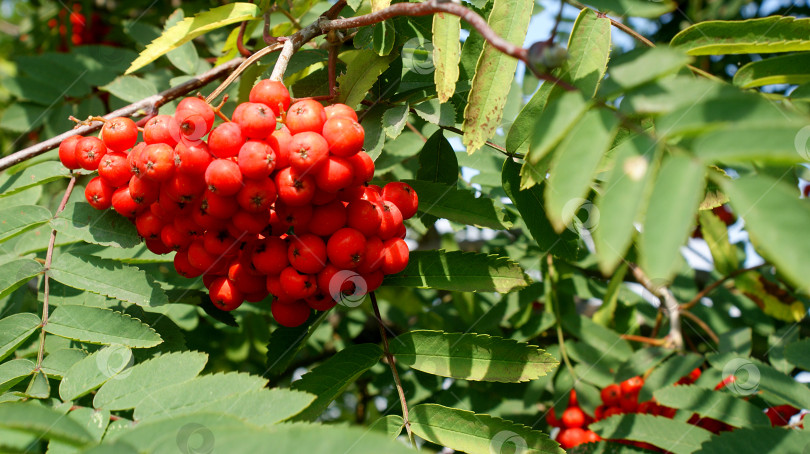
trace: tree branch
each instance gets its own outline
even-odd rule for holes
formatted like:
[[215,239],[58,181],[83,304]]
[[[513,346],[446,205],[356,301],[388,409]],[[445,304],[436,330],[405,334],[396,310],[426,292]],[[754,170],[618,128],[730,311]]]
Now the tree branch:
[[669,332],[667,336],[668,344],[675,349],[682,350],[684,341],[681,327],[680,314],[680,306],[671,291],[666,286],[654,284],[637,265],[631,264],[630,266],[637,281],[649,291],[661,300],[661,304],[666,308],[670,323]]
[[[119,109],[104,116],[107,119],[118,117],[128,117],[145,114],[156,110],[161,106],[172,100],[188,94],[228,74],[241,64],[245,59],[240,57],[229,61],[206,72],[187,82]],[[59,146],[62,141],[71,136],[88,134],[101,128],[103,123],[94,121],[91,125],[79,127],[37,144],[11,154],[0,159],[0,172],[16,164],[40,155]]]
[[707,324],[694,314],[688,311],[682,310],[681,309],[680,314],[688,318],[697,324],[712,340],[715,344],[719,344],[719,338],[717,335]]
[[766,265],[765,263],[762,264],[733,271],[727,275],[707,286],[702,290],[690,301],[681,305],[680,310],[689,310],[697,304],[712,291],[727,281],[747,272],[755,270]]

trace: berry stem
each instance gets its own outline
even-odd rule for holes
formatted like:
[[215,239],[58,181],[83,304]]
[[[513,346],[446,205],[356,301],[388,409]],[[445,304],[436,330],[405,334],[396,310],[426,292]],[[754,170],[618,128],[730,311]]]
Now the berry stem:
[[383,345],[385,355],[392,372],[396,387],[401,403],[404,423],[411,445],[416,448],[415,440],[411,428],[409,418],[409,413],[406,399],[400,378],[396,366],[394,357],[390,352],[388,340],[385,327],[382,320],[379,309],[375,293],[373,291],[369,293],[374,313],[378,323]]
[[252,52],[244,46],[244,36],[248,22],[247,21],[243,21],[240,26],[237,38],[236,45],[238,50],[240,54],[246,57],[250,57],[252,54]]
[[694,314],[687,310],[680,309],[680,314],[689,319],[698,325],[712,340],[715,344],[719,344],[719,338],[717,335],[707,324]]
[[[49,314],[49,271],[52,261],[57,231],[54,229],[51,234],[46,254],[44,269],[44,290],[41,329],[38,352],[37,356],[36,371],[40,370],[44,356],[46,331],[45,328],[48,322]],[[77,175],[73,174],[69,182],[59,206],[54,215],[54,218],[60,214],[64,209],[75,185]]]

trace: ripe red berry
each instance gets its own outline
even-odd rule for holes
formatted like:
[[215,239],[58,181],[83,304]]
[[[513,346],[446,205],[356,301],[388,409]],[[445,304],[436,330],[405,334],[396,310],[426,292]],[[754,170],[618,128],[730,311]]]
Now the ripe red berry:
[[276,153],[270,144],[264,141],[248,140],[241,148],[238,154],[238,165],[244,177],[257,179],[268,177],[276,167],[276,162],[277,158]]
[[73,170],[81,167],[77,161],[75,152],[77,144],[82,137],[73,135],[63,140],[60,144],[58,152],[59,158],[62,164],[67,168]]
[[326,160],[315,172],[315,181],[318,188],[327,192],[336,192],[347,187],[352,183],[353,177],[352,173],[353,169],[349,162],[343,158],[335,156],[329,156]]
[[385,259],[385,249],[383,241],[379,238],[375,236],[366,238],[366,246],[363,260],[357,268],[357,272],[363,274],[368,274],[381,268]]
[[234,198],[222,196],[207,189],[203,194],[199,207],[199,210],[210,216],[221,219],[228,219],[231,217],[238,211],[239,207]]
[[321,134],[326,119],[326,114],[324,108],[318,101],[308,99],[297,102],[290,107],[287,113],[285,123],[291,134],[295,135],[302,132],[309,131]]
[[418,197],[415,190],[408,184],[401,182],[392,182],[385,185],[383,189],[383,199],[396,205],[399,209],[402,215],[403,219],[409,219],[417,212],[418,206]]
[[166,144],[173,148],[178,143],[180,136],[179,126],[174,117],[167,115],[158,115],[148,120],[144,127],[143,133],[144,141],[148,144],[156,144],[161,143]]
[[384,240],[395,237],[398,232],[400,227],[403,223],[403,217],[399,209],[391,202],[385,201],[380,205],[381,221],[378,233],[379,237]]
[[[205,248],[204,243],[201,239],[190,242],[188,246],[188,258],[191,265],[198,269],[208,272],[213,268],[219,257],[209,253]],[[181,232],[180,234],[187,237],[187,234]],[[168,243],[167,246],[171,246]]]
[[97,170],[102,158],[107,152],[107,148],[103,141],[95,137],[83,137],[76,143],[75,152],[76,161],[81,168],[88,170]]
[[356,269],[365,257],[366,241],[362,233],[352,228],[342,228],[334,233],[329,239],[327,243],[327,255],[330,262],[342,269]]
[[638,392],[628,393],[623,392],[620,400],[620,404],[621,408],[624,412],[629,413],[636,412],[638,407]]
[[95,177],[89,182],[85,188],[85,196],[89,204],[98,210],[104,210],[110,207],[112,203],[112,197],[115,190],[110,184],[106,182],[100,177]]
[[355,121],[359,121],[356,112],[352,108],[347,105],[341,103],[337,103],[332,105],[326,106],[324,110],[326,114],[327,120],[332,118],[341,117],[349,118]]
[[275,116],[279,116],[281,112],[285,112],[289,109],[290,103],[290,98],[289,91],[281,82],[265,79],[257,83],[251,90],[249,96],[250,103],[261,103],[269,107],[273,110]]
[[158,200],[160,187],[158,182],[145,179],[136,175],[130,178],[128,186],[130,193],[130,195],[137,204],[144,206],[148,206]]
[[614,406],[618,405],[622,394],[620,385],[616,384],[611,384],[602,389],[601,394],[601,398],[605,406]]
[[270,178],[264,178],[260,180],[245,180],[243,186],[236,195],[236,199],[240,207],[246,211],[255,213],[266,212],[277,197],[275,185]]
[[403,239],[397,238],[393,238],[385,241],[384,243],[384,256],[381,268],[382,272],[387,275],[399,273],[406,268],[409,260],[409,250],[407,244]]
[[556,417],[556,413],[553,407],[547,411],[545,418],[548,425],[552,427],[562,427],[562,422]]
[[238,210],[233,216],[231,224],[235,230],[231,230],[233,236],[239,237],[244,232],[252,234],[258,234],[265,230],[265,229],[269,223],[270,218],[269,211],[254,212],[243,210]]
[[164,181],[171,177],[174,172],[174,149],[170,146],[164,143],[156,143],[147,146],[142,150],[136,164],[138,168],[140,177],[154,181]]
[[147,205],[138,204],[131,196],[128,186],[124,186],[115,190],[111,198],[112,206],[115,211],[124,216],[130,218],[134,217],[139,213],[146,211]]
[[308,319],[311,313],[311,308],[304,302],[299,300],[288,303],[283,303],[280,301],[274,301],[271,305],[271,312],[275,320],[281,325],[287,327],[296,327],[305,323]]
[[123,153],[115,152],[105,154],[102,158],[98,168],[99,174],[106,181],[111,185],[115,187],[119,187],[127,185],[132,175],[127,162],[127,157]]
[[351,157],[362,149],[365,137],[363,128],[358,122],[350,118],[342,117],[338,116],[327,120],[324,124],[322,133],[328,144],[330,153],[342,157]]
[[282,169],[289,166],[290,145],[292,140],[292,136],[289,132],[286,127],[283,127],[276,131],[266,140],[273,148],[276,153],[276,169]]
[[575,427],[576,428],[563,429],[557,436],[557,441],[563,449],[569,449],[587,442],[588,436],[583,428]]
[[347,209],[341,201],[334,200],[326,204],[313,207],[312,216],[308,224],[308,230],[313,233],[325,237],[331,235],[339,229],[346,226],[347,218]]
[[234,255],[238,250],[237,240],[229,234],[227,230],[217,229],[208,229],[203,236],[203,244],[206,250],[213,255],[222,256]]
[[313,295],[318,291],[315,275],[302,273],[291,266],[284,269],[280,274],[280,284],[284,293],[295,299],[303,299]]
[[563,423],[564,427],[568,428],[579,427],[583,427],[585,424],[586,417],[583,411],[578,407],[568,407],[563,413],[561,418]]
[[197,175],[194,175],[175,172],[168,180],[162,183],[161,188],[164,194],[176,202],[189,203],[196,201],[206,189],[205,181]]
[[329,156],[328,145],[325,139],[319,134],[312,132],[303,132],[293,136],[289,146],[290,154],[289,156],[290,166],[302,172],[306,172],[315,171],[326,162]]
[[264,139],[272,134],[276,128],[276,122],[275,113],[266,105],[259,103],[249,103],[240,104],[238,111],[235,111],[232,120],[240,126],[243,136],[247,139]]
[[290,167],[286,167],[276,174],[275,181],[279,199],[285,204],[291,206],[300,206],[308,204],[312,200],[316,188],[313,176],[295,170]]
[[[212,107],[203,100],[196,97],[187,97],[180,101],[177,106],[176,113],[178,112],[189,111],[197,113],[205,120],[206,130],[210,130],[215,120],[215,113]],[[180,126],[182,129],[182,124]]]
[[323,269],[326,264],[327,254],[327,247],[323,239],[316,235],[310,233],[306,233],[301,235],[292,236],[289,245],[287,257],[291,266],[302,273],[313,274],[317,273]]
[[205,181],[208,186],[209,190],[221,196],[226,196],[235,195],[243,187],[243,180],[241,172],[237,163],[227,159],[216,159],[209,164],[205,172]]
[[266,280],[265,276],[260,276],[253,273],[248,266],[246,266],[238,260],[236,260],[229,265],[227,276],[235,285],[238,290],[243,294],[255,294],[267,291],[266,290]]
[[638,394],[644,384],[644,380],[639,376],[635,376],[624,381],[620,384],[622,393],[622,395]]
[[176,228],[172,222],[163,226],[160,233],[161,242],[168,248],[172,250],[182,250],[187,248],[191,242],[191,237]]
[[382,284],[384,279],[384,275],[381,270],[377,270],[370,273],[361,275],[362,279],[366,286],[367,292],[376,291]]
[[239,307],[244,301],[243,295],[232,281],[226,277],[220,277],[215,279],[209,288],[209,294],[214,305],[224,311],[231,311]]
[[320,311],[326,311],[334,307],[337,303],[329,296],[321,292],[315,293],[315,295],[305,299],[306,304],[311,308]]
[[288,256],[288,246],[285,241],[277,237],[272,236],[264,239],[258,244],[252,255],[252,261],[255,268],[260,272],[267,275],[276,275],[289,265]]
[[209,151],[214,156],[220,158],[228,158],[237,156],[241,147],[245,144],[245,140],[240,127],[237,123],[232,122],[228,122],[220,125],[213,129],[209,135],[208,142]]
[[357,200],[350,202],[347,206],[347,225],[361,232],[367,237],[377,234],[379,229],[382,217],[378,206],[366,200]]
[[208,146],[205,142],[201,141],[195,144],[190,144],[183,142],[177,144],[174,150],[174,161],[177,172],[186,174],[195,175],[203,174],[210,163],[212,158],[208,150]]
[[102,128],[102,138],[107,147],[116,152],[123,152],[133,147],[137,141],[138,131],[137,126],[133,120],[125,117],[116,117],[106,122]]
[[354,178],[351,185],[361,185],[370,182],[374,175],[375,167],[374,163],[370,156],[365,151],[360,151],[347,159],[352,166]]
[[202,270],[200,270],[191,265],[189,261],[187,251],[178,251],[175,255],[173,260],[175,269],[178,274],[187,278],[196,278],[202,274]]

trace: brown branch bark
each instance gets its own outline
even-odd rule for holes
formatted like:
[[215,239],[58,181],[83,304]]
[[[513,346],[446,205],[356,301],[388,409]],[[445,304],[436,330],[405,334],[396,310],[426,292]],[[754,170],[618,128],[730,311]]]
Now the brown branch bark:
[[739,269],[732,272],[720,279],[707,286],[702,290],[690,301],[681,305],[680,310],[688,310],[698,304],[702,298],[707,296],[708,294],[727,281],[747,272],[755,270],[766,265],[767,264],[761,264],[759,265],[748,268]]
[[662,305],[666,308],[667,314],[670,320],[669,331],[667,338],[667,344],[673,348],[680,350],[683,348],[684,343],[680,317],[680,306],[671,291],[665,286],[660,286],[653,283],[637,265],[631,264],[630,266],[634,276],[639,283],[654,295],[660,299]]
[[[193,92],[211,82],[227,75],[243,62],[245,58],[235,58],[202,74],[187,82],[119,109],[104,116],[107,119],[118,117],[128,117],[146,114],[153,111],[170,101]],[[62,141],[68,137],[75,135],[85,135],[98,130],[102,127],[102,122],[94,122],[90,125],[80,127],[63,133],[57,136],[11,154],[0,159],[0,172],[16,164],[40,155],[59,146]]]

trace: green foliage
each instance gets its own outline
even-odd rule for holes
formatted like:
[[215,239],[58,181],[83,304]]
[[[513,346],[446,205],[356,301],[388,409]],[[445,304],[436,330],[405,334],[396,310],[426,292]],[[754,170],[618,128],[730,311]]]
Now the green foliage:
[[771,16],[766,18],[749,19],[744,21],[708,21],[696,24],[682,31],[672,39],[671,45],[686,51],[691,55],[740,54],[761,52],[770,53],[810,50],[810,41],[807,37],[806,30],[810,19],[797,19],[793,17]]
[[699,449],[702,443],[709,440],[712,435],[709,431],[686,423],[657,416],[638,414],[612,416],[593,425],[593,430],[606,439],[618,438],[649,443],[659,446],[667,446],[668,451],[678,454],[692,453]]

